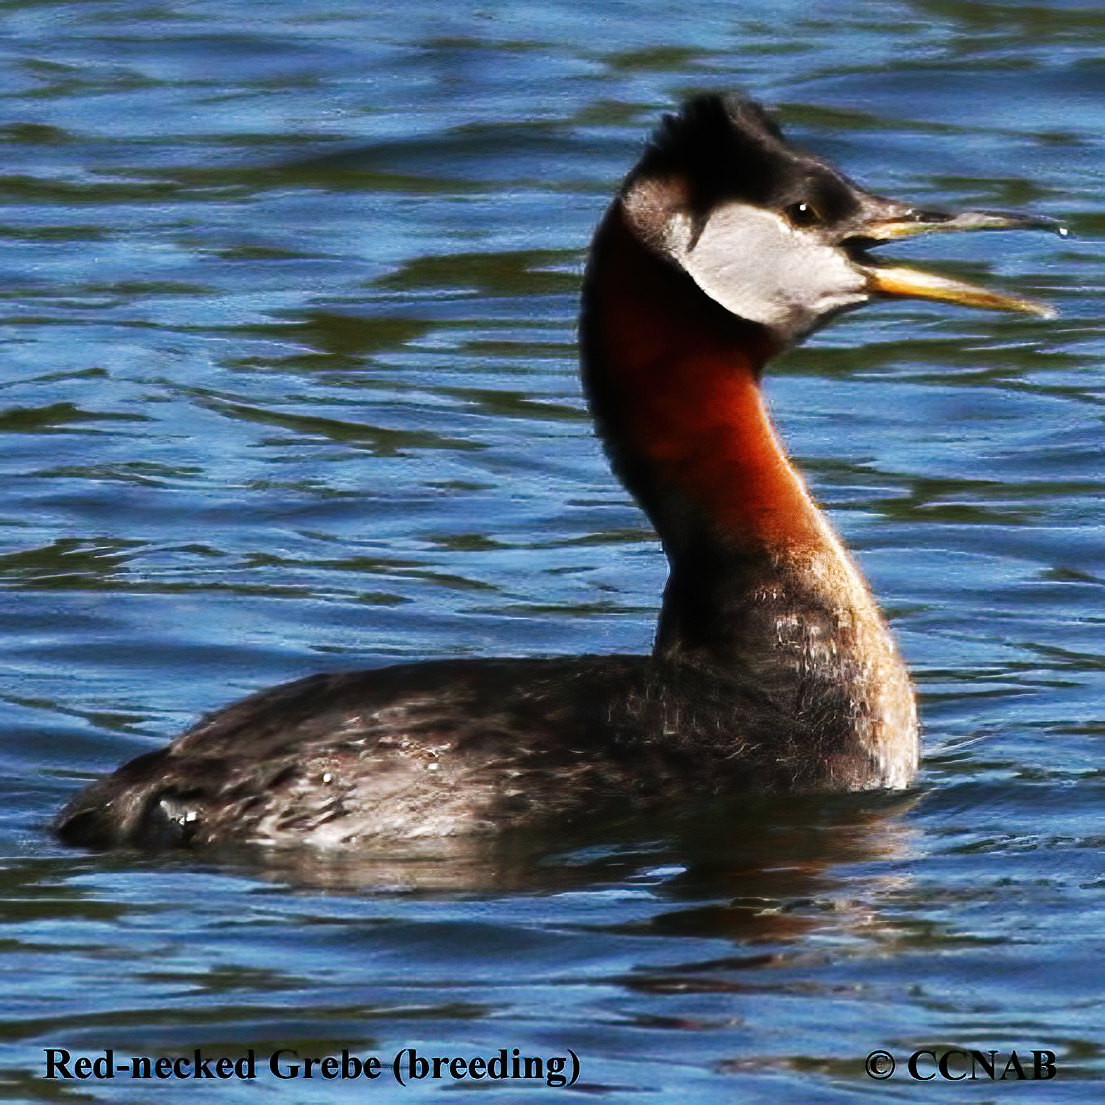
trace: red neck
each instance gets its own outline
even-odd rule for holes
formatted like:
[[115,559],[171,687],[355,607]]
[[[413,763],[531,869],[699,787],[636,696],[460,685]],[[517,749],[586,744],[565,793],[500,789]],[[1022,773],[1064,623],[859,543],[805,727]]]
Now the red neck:
[[629,231],[616,204],[596,235],[585,281],[581,336],[583,378],[597,423],[615,470],[648,513],[662,539],[671,565],[653,653],[663,662],[708,671],[717,681],[704,684],[723,697],[731,691],[738,728],[748,722],[780,765],[801,749],[827,755],[842,733],[860,736],[861,757],[877,761],[880,778],[907,779],[913,770],[915,715],[908,678],[868,591],[786,457],[766,411],[759,383],[761,368],[777,350],[765,328],[736,318],[711,300],[683,271],[650,251]]
[[759,381],[763,364],[776,351],[764,329],[734,317],[706,296],[685,273],[651,253],[631,234],[616,204],[596,235],[585,285],[582,336],[585,383],[615,470],[641,503],[658,530],[675,572],[685,560],[729,554],[744,558],[769,557],[824,541],[824,526],[802,480],[789,463],[767,413]]

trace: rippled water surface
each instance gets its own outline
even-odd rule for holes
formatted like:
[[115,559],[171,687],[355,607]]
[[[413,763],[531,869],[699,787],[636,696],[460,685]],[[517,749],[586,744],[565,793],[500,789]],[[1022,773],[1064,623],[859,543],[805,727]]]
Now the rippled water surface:
[[[1060,1074],[1033,1101],[1098,1101],[1102,1064],[1105,531],[1100,314],[1105,14],[1090,2],[584,3],[121,2],[0,3],[0,480],[3,758],[3,1079],[9,1099],[144,1102],[423,1100],[459,1088],[502,1102],[567,1098],[543,1081],[294,1082],[261,1070],[255,1082],[46,1082],[43,1049],[132,1054],[377,1054],[580,1056],[579,1090],[608,1101],[796,1103],[937,1099],[900,1067],[916,1048],[1052,1049]],[[47,820],[77,787],[235,696],[303,674],[426,657],[647,651],[665,567],[647,524],[609,473],[589,427],[576,376],[575,321],[582,256],[597,218],[661,112],[691,90],[737,86],[773,103],[790,132],[874,189],[924,204],[1025,209],[1063,219],[1075,233],[936,239],[897,251],[1056,304],[1056,322],[915,303],[884,304],[844,319],[775,365],[768,389],[784,436],[881,596],[920,684],[928,738],[922,788],[909,798],[743,804],[427,860],[256,867],[66,851],[46,834]],[[900,1060],[892,1080],[871,1081],[862,1059],[882,1047]],[[974,1086],[972,1101],[1006,1100],[1007,1087]]]

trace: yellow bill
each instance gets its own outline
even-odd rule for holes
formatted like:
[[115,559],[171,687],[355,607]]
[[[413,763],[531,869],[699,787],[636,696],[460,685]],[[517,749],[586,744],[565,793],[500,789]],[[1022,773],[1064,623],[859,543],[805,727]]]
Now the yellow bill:
[[1054,318],[1058,314],[1053,307],[1013,294],[994,291],[929,272],[902,267],[864,266],[860,269],[866,275],[868,289],[875,294],[888,297],[922,298],[977,308],[1014,311],[1038,315],[1043,318]]
[[[1013,311],[1034,314],[1044,318],[1053,318],[1058,314],[1052,307],[1015,294],[994,291],[934,273],[901,266],[879,264],[867,254],[856,258],[856,266],[866,279],[868,290],[875,295],[898,298],[920,298],[984,309]],[[854,233],[868,246],[924,234],[967,231],[1029,229],[1047,230],[1065,237],[1068,232],[1061,224],[1049,218],[1001,212],[967,211],[953,216],[938,212],[919,211],[890,201],[882,201],[883,207],[874,205],[863,225]]]

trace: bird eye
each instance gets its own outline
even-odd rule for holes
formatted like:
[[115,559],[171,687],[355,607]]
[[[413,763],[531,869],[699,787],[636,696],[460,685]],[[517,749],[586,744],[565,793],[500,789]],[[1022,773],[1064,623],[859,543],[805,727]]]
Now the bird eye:
[[784,214],[793,227],[808,227],[820,224],[823,220],[821,213],[814,205],[806,202],[799,202],[791,205],[785,209]]

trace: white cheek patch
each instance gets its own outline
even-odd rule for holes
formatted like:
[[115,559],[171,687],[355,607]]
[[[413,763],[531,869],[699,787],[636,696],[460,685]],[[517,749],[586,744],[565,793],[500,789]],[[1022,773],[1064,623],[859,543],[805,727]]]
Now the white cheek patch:
[[735,315],[767,326],[791,341],[812,329],[825,313],[866,301],[865,279],[838,249],[818,243],[811,234],[791,227],[780,215],[749,205],[733,202],[714,211],[694,245],[690,217],[679,213],[670,218],[665,229],[665,243],[672,254],[705,293]]

